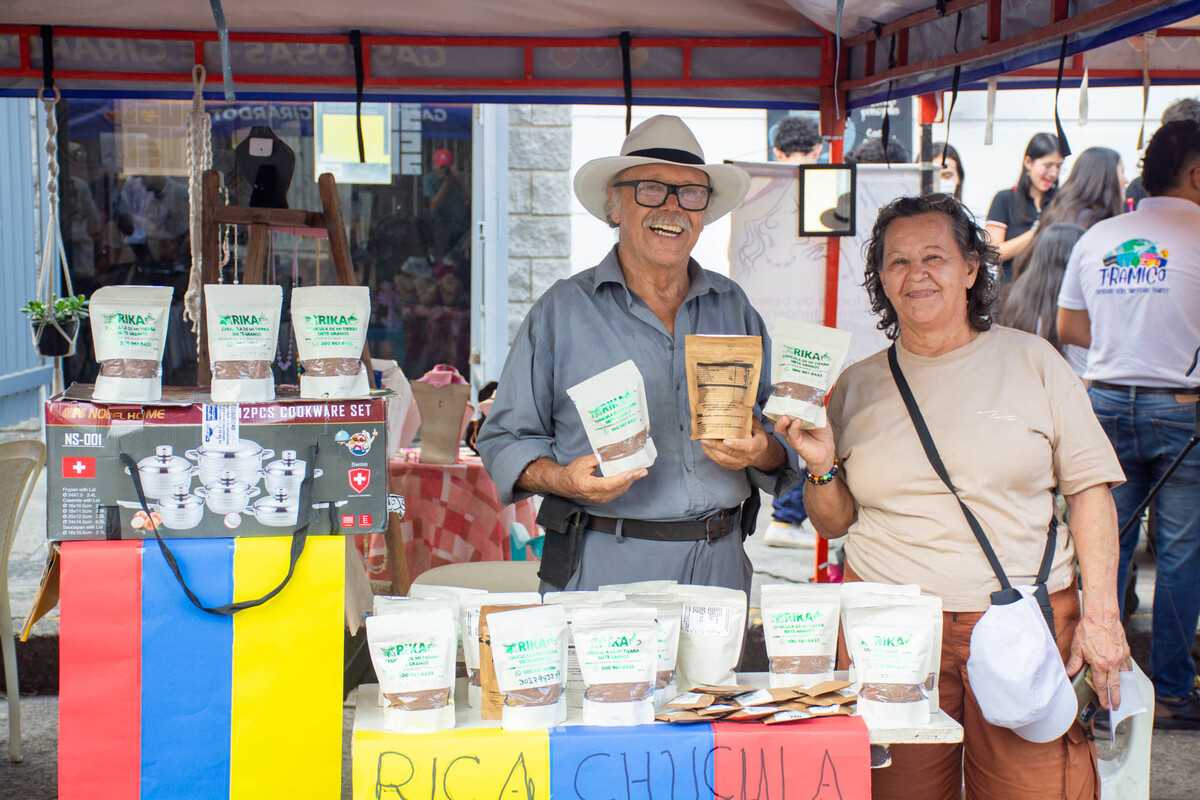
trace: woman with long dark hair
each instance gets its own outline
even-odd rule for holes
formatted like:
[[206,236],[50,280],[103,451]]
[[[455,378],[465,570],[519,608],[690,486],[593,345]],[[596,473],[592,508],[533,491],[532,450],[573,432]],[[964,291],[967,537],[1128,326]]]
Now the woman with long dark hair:
[[1119,152],[1106,147],[1091,147],[1082,152],[1075,160],[1068,178],[1056,192],[1052,201],[1044,207],[1031,247],[1014,261],[1014,278],[1019,278],[1028,265],[1042,230],[1055,223],[1066,223],[1080,226],[1085,230],[1100,221],[1122,213],[1125,185],[1123,166]]
[[1035,245],[1024,269],[1011,286],[998,320],[1001,324],[1038,335],[1047,340],[1062,353],[1077,375],[1082,376],[1087,364],[1087,349],[1071,345],[1063,345],[1059,339],[1056,322],[1058,298],[1069,257],[1074,246],[1086,230],[1081,225],[1060,222],[1040,226]]
[[951,145],[943,142],[935,142],[932,147],[932,162],[935,166],[933,188],[934,192],[952,195],[957,200],[962,201],[963,185],[965,178],[965,171],[960,153]]
[[1053,197],[1063,161],[1057,136],[1047,133],[1038,133],[1030,139],[1024,154],[1021,174],[1015,187],[998,192],[994,197],[987,216],[986,230],[993,244],[998,248],[1004,280],[1011,280],[1012,262],[1031,246],[1035,227],[1042,211]]

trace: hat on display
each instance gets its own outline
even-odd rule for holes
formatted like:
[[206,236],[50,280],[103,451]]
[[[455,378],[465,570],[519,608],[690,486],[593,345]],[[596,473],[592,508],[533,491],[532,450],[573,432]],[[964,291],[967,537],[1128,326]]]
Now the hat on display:
[[435,168],[442,168],[451,166],[454,162],[454,156],[451,150],[447,148],[439,148],[433,151],[432,158],[433,164]]
[[836,207],[827,209],[821,213],[819,218],[822,225],[827,228],[834,231],[847,230],[850,224],[851,210],[850,205],[851,197],[850,193],[843,193],[838,198]]
[[648,164],[662,164],[693,167],[706,173],[713,190],[708,208],[704,212],[704,224],[710,223],[736,208],[745,196],[750,184],[750,175],[738,166],[723,163],[705,164],[704,153],[693,133],[679,116],[657,115],[646,120],[631,130],[625,139],[618,156],[597,158],[585,163],[575,175],[574,191],[580,202],[589,213],[608,224],[606,203],[609,184],[618,173],[631,167]]
[[972,631],[969,660],[967,666],[970,685],[985,719],[994,725],[1011,729],[1019,736],[1034,743],[1052,742],[1065,734],[1078,714],[1078,700],[1066,672],[1061,654],[1034,597],[1030,596],[1033,587],[1021,587],[1021,600],[1002,605],[992,604]]

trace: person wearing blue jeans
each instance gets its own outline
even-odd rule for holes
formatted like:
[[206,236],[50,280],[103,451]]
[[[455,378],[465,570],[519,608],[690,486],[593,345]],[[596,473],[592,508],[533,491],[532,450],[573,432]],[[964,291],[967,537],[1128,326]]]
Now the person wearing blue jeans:
[[[1197,430],[1200,377],[1196,362],[1200,352],[1200,123],[1192,119],[1167,122],[1154,134],[1143,159],[1143,186],[1148,195],[1135,210],[1097,223],[1079,239],[1071,254],[1058,301],[1057,332],[1060,342],[1090,348],[1086,372],[1093,409],[1119,457],[1127,482],[1113,490],[1119,525],[1125,525]],[[1200,696],[1196,688],[1196,666],[1190,654],[1200,617],[1200,449],[1193,449],[1154,499],[1157,522],[1157,572],[1153,616],[1151,670],[1157,696],[1155,726],[1200,729]],[[1135,522],[1120,540],[1118,587],[1125,590],[1141,527]]]

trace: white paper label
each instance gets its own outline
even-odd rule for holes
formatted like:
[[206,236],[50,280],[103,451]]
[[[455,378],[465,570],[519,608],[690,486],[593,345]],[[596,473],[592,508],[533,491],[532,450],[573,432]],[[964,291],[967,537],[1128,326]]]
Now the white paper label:
[[232,450],[237,448],[240,442],[239,433],[240,409],[237,404],[203,404],[203,431],[202,442],[204,446],[214,449],[225,450]]
[[690,692],[679,695],[667,704],[669,706],[680,706],[693,705],[701,701],[702,695]]
[[730,628],[732,615],[730,609],[722,607],[687,606],[684,611],[681,628],[683,632],[690,635],[713,636],[728,636]]
[[270,157],[273,151],[274,139],[262,137],[252,137],[249,142],[249,152],[251,156],[258,157]]
[[744,707],[764,705],[774,701],[774,697],[770,692],[765,690],[759,690],[740,695],[734,698],[735,702]]

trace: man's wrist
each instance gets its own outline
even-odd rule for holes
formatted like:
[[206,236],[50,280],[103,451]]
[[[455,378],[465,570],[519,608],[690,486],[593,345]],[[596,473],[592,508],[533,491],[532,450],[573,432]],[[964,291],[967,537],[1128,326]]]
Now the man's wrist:
[[768,445],[758,462],[752,465],[756,469],[767,474],[775,472],[786,463],[787,455],[782,444],[773,436],[767,435]]

